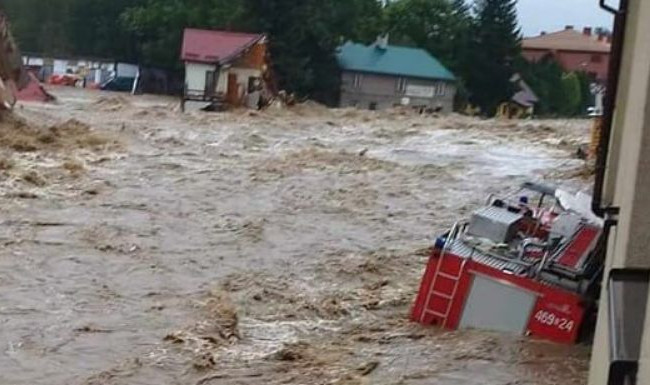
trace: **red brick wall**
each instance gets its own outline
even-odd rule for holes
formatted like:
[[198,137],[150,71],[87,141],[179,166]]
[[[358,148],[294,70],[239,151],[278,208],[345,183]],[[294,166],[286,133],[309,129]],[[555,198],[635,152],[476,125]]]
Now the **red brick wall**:
[[[583,71],[589,73],[594,73],[599,80],[604,81],[607,79],[609,59],[609,53],[596,53],[565,51],[556,51],[552,53],[558,62],[566,71]],[[536,50],[524,49],[523,56],[529,61],[538,61],[551,52],[544,50]]]
[[256,69],[262,70],[266,64],[267,54],[267,43],[258,43],[253,46],[239,59],[234,63],[234,66],[238,67]]

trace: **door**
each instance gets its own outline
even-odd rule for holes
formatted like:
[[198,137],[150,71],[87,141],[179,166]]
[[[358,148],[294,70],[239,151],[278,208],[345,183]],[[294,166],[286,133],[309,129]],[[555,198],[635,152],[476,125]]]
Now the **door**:
[[227,101],[230,105],[237,106],[239,105],[240,98],[239,93],[239,86],[237,74],[233,73],[228,74],[227,97]]
[[216,91],[216,80],[215,71],[206,71],[205,78],[205,87],[204,94],[207,98],[211,98],[215,95]]
[[460,328],[470,328],[512,333],[523,335],[527,329],[530,317],[537,299],[535,294],[515,286],[498,282],[488,277],[474,275],[471,289],[460,322]]

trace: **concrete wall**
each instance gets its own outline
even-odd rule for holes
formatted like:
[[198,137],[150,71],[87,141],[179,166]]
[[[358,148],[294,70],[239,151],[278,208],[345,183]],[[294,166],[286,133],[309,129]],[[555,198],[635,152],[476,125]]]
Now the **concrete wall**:
[[[442,94],[431,97],[421,97],[410,95],[406,92],[398,92],[398,85],[399,77],[345,71],[342,75],[340,107],[356,107],[368,109],[371,104],[376,104],[376,109],[383,109],[402,104],[403,99],[407,98],[410,106],[423,106],[433,108],[440,108],[447,113],[453,111],[453,102],[456,91],[456,86],[452,82],[419,79],[415,78],[405,78],[406,84],[413,86],[438,88],[444,90]],[[356,75],[360,76],[360,84],[355,85],[355,79]]]
[[[548,54],[552,54],[560,65],[567,71],[582,71],[595,74],[597,78],[602,81],[606,81],[608,73],[609,53],[597,53],[570,51],[556,51],[552,52],[548,50],[528,49],[524,49],[523,55],[528,61],[535,62],[540,60]],[[599,57],[600,61],[594,61],[595,56]]]
[[[630,0],[629,16],[615,121],[613,140],[611,146],[605,200],[621,209],[617,225],[611,234],[605,273],[606,278],[611,267],[627,267],[650,268],[650,53],[650,46],[647,39],[650,34],[650,2],[643,0]],[[592,362],[589,381],[589,385],[606,385],[609,365],[609,337],[607,287],[603,285],[595,340],[593,346]],[[650,307],[643,332],[640,368],[637,384],[650,384]]]

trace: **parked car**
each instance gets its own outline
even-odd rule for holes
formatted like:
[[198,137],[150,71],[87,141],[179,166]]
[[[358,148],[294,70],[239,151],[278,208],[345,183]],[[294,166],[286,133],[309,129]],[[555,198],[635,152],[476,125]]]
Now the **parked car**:
[[130,92],[132,91],[135,78],[123,77],[116,77],[111,79],[110,79],[101,85],[100,89],[109,91]]

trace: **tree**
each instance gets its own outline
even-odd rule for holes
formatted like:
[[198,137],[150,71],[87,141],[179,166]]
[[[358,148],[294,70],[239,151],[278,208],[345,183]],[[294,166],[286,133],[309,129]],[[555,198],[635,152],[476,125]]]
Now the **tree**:
[[40,1],[36,0],[4,0],[3,7],[10,19],[16,40],[23,50],[27,52],[36,52],[48,54],[69,54],[71,50],[70,40],[66,30],[69,20],[73,0]]
[[171,69],[181,69],[179,54],[183,31],[186,27],[233,30],[248,32],[263,32],[269,34],[275,73],[281,88],[330,103],[335,102],[339,81],[336,48],[347,40],[369,42],[385,31],[383,5],[375,0],[93,0],[0,0],[12,21],[16,38],[24,51],[54,56],[86,56],[111,58]]
[[581,102],[577,114],[578,115],[582,116],[587,113],[588,108],[595,106],[595,95],[592,94],[592,85],[595,81],[595,79],[584,71],[575,73],[580,83],[581,95]]
[[239,21],[241,9],[241,2],[237,0],[148,0],[144,4],[128,8],[121,14],[120,21],[125,30],[132,34],[138,42],[137,47],[140,63],[162,67],[175,68],[180,67],[179,54],[184,29],[188,27],[231,30]]
[[552,55],[548,55],[536,62],[528,62],[522,57],[519,58],[516,65],[517,70],[540,99],[536,107],[536,114],[543,116],[552,116],[558,114],[560,106],[564,104],[564,96],[562,84],[563,69],[555,60]]
[[72,52],[78,55],[88,55],[93,57],[110,58],[117,60],[134,60],[137,56],[137,39],[128,30],[118,23],[121,14],[125,12],[129,7],[136,7],[144,4],[145,0],[72,0],[70,8],[70,14],[66,29]]
[[336,49],[346,40],[371,40],[381,31],[382,6],[375,0],[304,0],[297,2],[293,0],[243,0],[243,19],[248,25],[249,30],[267,33],[269,37],[269,45],[274,73],[280,88],[306,96],[328,104],[336,104],[340,79],[336,57]]
[[46,1],[32,0],[4,0],[3,7],[9,16],[14,34],[23,51],[54,56],[87,56],[127,60],[134,58],[133,39],[117,22],[121,14],[128,8],[144,3],[144,0],[50,0]]
[[574,72],[562,75],[562,86],[565,102],[560,108],[560,113],[565,116],[574,116],[578,114],[582,99],[580,82],[578,77]]
[[398,44],[411,45],[425,49],[455,74],[458,80],[458,91],[455,103],[457,109],[461,109],[467,104],[468,91],[466,85],[463,81],[471,68],[473,59],[470,55],[471,30],[473,21],[469,4],[463,0],[400,0],[389,4],[386,10],[386,16],[392,41]]
[[549,54],[537,62],[528,62],[522,57],[518,59],[516,68],[523,78],[538,96],[539,101],[536,107],[536,114],[542,116],[556,117],[561,116],[565,117],[580,116],[586,114],[588,108],[594,105],[594,97],[591,92],[591,86],[594,81],[593,77],[584,72],[576,72],[566,73],[553,56]]
[[470,99],[473,103],[480,107],[484,114],[493,115],[499,104],[511,98],[514,90],[510,80],[514,72],[514,61],[520,54],[520,47],[521,33],[518,27],[516,7],[516,0],[477,0],[475,7],[476,20],[472,28],[473,39],[469,53],[472,57],[471,66],[466,75],[467,84],[471,94]]
[[[467,6],[463,2],[454,1],[455,6],[448,0],[402,0],[391,4],[386,9],[389,28],[393,42],[410,45],[425,49],[453,71],[455,72],[461,65],[461,56],[457,55],[466,45],[464,41],[470,19]],[[462,6],[457,5],[461,2]]]

